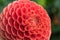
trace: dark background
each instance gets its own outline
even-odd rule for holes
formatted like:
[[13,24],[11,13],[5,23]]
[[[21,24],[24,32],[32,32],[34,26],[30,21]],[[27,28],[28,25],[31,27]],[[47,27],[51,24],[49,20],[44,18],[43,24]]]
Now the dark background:
[[[51,24],[52,32],[51,39],[49,40],[60,40],[60,0],[31,0],[34,1],[39,4],[43,6],[47,11],[51,19]],[[13,0],[0,0],[0,14],[2,12],[3,8],[9,4],[9,3],[15,1]]]

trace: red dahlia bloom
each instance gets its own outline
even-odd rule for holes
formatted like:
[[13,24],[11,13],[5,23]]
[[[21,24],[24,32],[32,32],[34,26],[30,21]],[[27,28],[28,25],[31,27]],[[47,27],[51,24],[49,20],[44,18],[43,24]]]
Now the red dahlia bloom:
[[49,17],[45,9],[40,5],[39,5],[36,3],[32,1],[14,1],[13,3],[7,4],[9,5],[4,8],[2,13],[0,17],[0,33],[1,31],[0,36],[1,34],[2,39],[7,40],[49,40],[50,39],[51,31],[51,26],[50,22],[51,22]]

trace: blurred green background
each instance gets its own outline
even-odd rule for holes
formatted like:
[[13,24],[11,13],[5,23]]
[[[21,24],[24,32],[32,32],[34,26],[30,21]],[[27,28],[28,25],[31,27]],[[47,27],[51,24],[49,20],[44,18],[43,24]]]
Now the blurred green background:
[[[43,6],[47,11],[51,19],[51,23],[52,27],[51,25],[52,31],[51,39],[49,40],[60,40],[60,0],[31,0],[34,1],[39,4]],[[1,13],[4,7],[8,5],[8,3],[15,1],[13,0],[0,0],[0,13]]]

